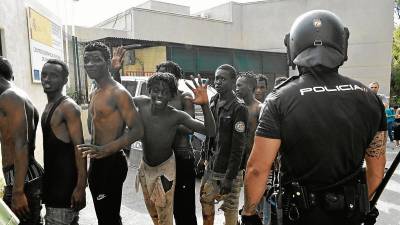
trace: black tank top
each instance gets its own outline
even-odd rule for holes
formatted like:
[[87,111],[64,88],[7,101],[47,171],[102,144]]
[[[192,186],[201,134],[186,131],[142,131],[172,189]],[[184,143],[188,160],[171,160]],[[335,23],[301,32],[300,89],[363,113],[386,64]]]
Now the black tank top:
[[42,117],[43,144],[44,148],[44,169],[45,171],[43,183],[43,200],[46,205],[47,206],[59,208],[69,208],[71,196],[77,181],[77,173],[75,160],[74,147],[72,140],[70,143],[66,143],[56,137],[52,130],[50,122],[53,114],[58,105],[68,97],[63,96],[56,102],[50,110],[47,119]]

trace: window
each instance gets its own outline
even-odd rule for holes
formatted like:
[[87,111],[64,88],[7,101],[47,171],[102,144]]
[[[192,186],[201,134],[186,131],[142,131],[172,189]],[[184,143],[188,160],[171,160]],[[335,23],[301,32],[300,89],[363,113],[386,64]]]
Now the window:
[[133,97],[136,96],[136,91],[138,83],[137,81],[122,81],[123,86],[125,86],[125,87],[130,93]]
[[147,83],[145,82],[143,82],[141,86],[140,96],[141,95],[145,95],[149,96],[149,94],[147,88]]

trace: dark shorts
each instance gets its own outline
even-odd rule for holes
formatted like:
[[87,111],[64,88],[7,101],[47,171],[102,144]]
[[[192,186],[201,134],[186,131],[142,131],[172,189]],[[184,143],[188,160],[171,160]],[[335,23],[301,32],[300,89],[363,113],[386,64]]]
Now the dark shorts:
[[[30,211],[30,214],[28,219],[24,220],[20,217],[20,224],[18,225],[43,225],[42,220],[40,212],[42,208],[41,203],[41,186],[42,178],[40,177],[30,182],[25,184],[24,190],[28,203]],[[10,208],[11,206],[12,196],[12,192],[13,186],[6,186],[4,189],[4,193],[3,200]]]

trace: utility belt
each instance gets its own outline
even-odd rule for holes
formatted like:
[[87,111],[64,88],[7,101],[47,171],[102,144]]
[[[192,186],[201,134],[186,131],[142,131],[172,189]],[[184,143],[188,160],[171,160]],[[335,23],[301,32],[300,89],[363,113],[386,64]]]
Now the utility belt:
[[272,194],[271,198],[276,197],[277,209],[282,214],[282,218],[288,219],[291,221],[296,221],[303,215],[301,214],[311,210],[315,207],[319,207],[325,211],[332,212],[342,212],[348,218],[361,215],[366,215],[370,210],[368,196],[368,191],[364,172],[362,170],[356,177],[345,183],[335,186],[327,188],[322,188],[313,190],[302,185],[298,181],[294,181],[282,186],[277,193]]

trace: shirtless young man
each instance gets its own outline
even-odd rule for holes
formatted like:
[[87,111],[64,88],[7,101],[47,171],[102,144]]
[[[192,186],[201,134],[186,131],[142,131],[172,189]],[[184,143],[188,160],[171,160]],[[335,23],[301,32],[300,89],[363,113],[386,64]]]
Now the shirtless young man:
[[[258,86],[257,75],[251,72],[246,72],[244,73],[240,73],[236,82],[236,93],[239,98],[243,100],[247,108],[248,112],[248,127],[249,131],[247,135],[247,140],[246,147],[242,159],[241,168],[246,168],[246,165],[253,146],[254,138],[256,129],[259,122],[259,118],[260,112],[262,108],[262,103],[256,99],[255,95],[255,91]],[[270,215],[270,207],[264,199],[257,207],[260,218],[265,218],[264,225],[269,225]],[[263,80],[261,83],[267,84]],[[263,86],[263,84],[260,85]]]
[[268,85],[268,80],[266,76],[262,74],[258,74],[256,77],[257,81],[257,84],[255,92],[255,97],[259,102],[263,103],[267,95]]
[[[175,221],[175,225],[197,225],[195,197],[195,185],[194,156],[193,149],[189,135],[193,133],[192,131],[184,126],[180,125],[177,130],[174,142],[172,147],[174,151],[176,163],[176,180],[174,198],[174,204],[173,208]],[[178,90],[177,94],[169,101],[169,105],[176,109],[184,111],[194,118],[194,106],[192,102],[192,96],[190,93],[184,92]],[[121,77],[119,71],[122,66],[125,52],[124,47],[118,47],[113,53],[113,57],[111,62],[114,80],[121,81]],[[168,72],[174,75],[177,80],[181,79],[183,75],[182,70],[179,65],[171,61],[166,61],[156,66],[156,72]]]
[[176,172],[175,169],[175,157],[173,153],[173,145],[179,125],[183,125],[191,130],[211,136],[215,136],[215,123],[208,104],[207,85],[198,84],[193,80],[195,88],[191,88],[195,95],[192,103],[201,105],[204,114],[205,124],[199,121],[194,119],[187,113],[176,109],[168,105],[169,101],[174,98],[177,93],[177,83],[174,75],[167,73],[157,73],[148,79],[148,85],[150,97],[145,96],[141,96],[134,98],[135,103],[141,116],[144,126],[144,136],[142,140],[143,146],[143,159],[139,169],[139,177],[147,209],[155,225],[173,225],[173,204]]
[[62,92],[64,86],[68,80],[68,67],[63,61],[50,59],[44,64],[41,75],[42,86],[47,96],[48,102],[42,115],[43,146],[44,148],[44,165],[45,173],[43,181],[43,201],[46,206],[46,215],[45,217],[46,225],[77,225],[79,217],[79,210],[85,207],[86,169],[86,159],[82,158],[80,153],[76,148],[76,146],[83,143],[83,135],[80,108],[72,99],[65,96]]
[[256,75],[247,71],[246,73],[240,73],[236,82],[236,94],[239,98],[243,100],[248,110],[248,120],[249,124],[248,129],[248,143],[246,149],[245,147],[245,152],[242,159],[242,166],[246,167],[247,160],[253,145],[255,132],[256,128],[257,128],[260,111],[262,107],[262,103],[256,99],[254,94],[256,89],[257,85]]
[[6,183],[3,200],[16,214],[21,221],[20,225],[36,225],[41,224],[40,209],[41,211],[41,201],[40,197],[41,193],[41,183],[43,174],[43,170],[34,158],[35,140],[36,130],[39,118],[39,114],[34,106],[31,102],[26,93],[14,86],[12,82],[13,78],[13,74],[11,66],[7,59],[0,56],[0,124],[1,146],[3,173]]
[[[175,154],[176,164],[176,181],[174,197],[174,216],[176,225],[197,225],[195,195],[195,183],[194,156],[193,149],[189,134],[193,134],[192,131],[183,126],[178,127],[173,145],[173,149]],[[185,92],[179,91],[174,98],[168,104],[176,109],[184,111],[194,118],[194,106],[192,102],[192,94]],[[157,65],[157,72],[167,72],[173,74],[178,81],[182,78],[183,74],[182,70],[179,65],[172,61],[168,61]]]
[[[92,195],[99,225],[117,225],[122,224],[120,215],[120,211],[122,192],[122,186],[127,174],[127,162],[122,150],[124,146],[126,146],[140,139],[143,134],[143,128],[142,123],[136,110],[131,96],[126,89],[112,78],[109,72],[110,58],[110,52],[108,47],[98,42],[94,42],[87,45],[84,50],[84,66],[86,71],[90,78],[95,80],[98,86],[93,94],[89,107],[89,112],[92,116],[92,144],[86,144],[78,145],[78,149],[82,151],[84,158],[87,154],[91,159],[88,177],[89,185]],[[127,132],[124,131],[127,126]]]

